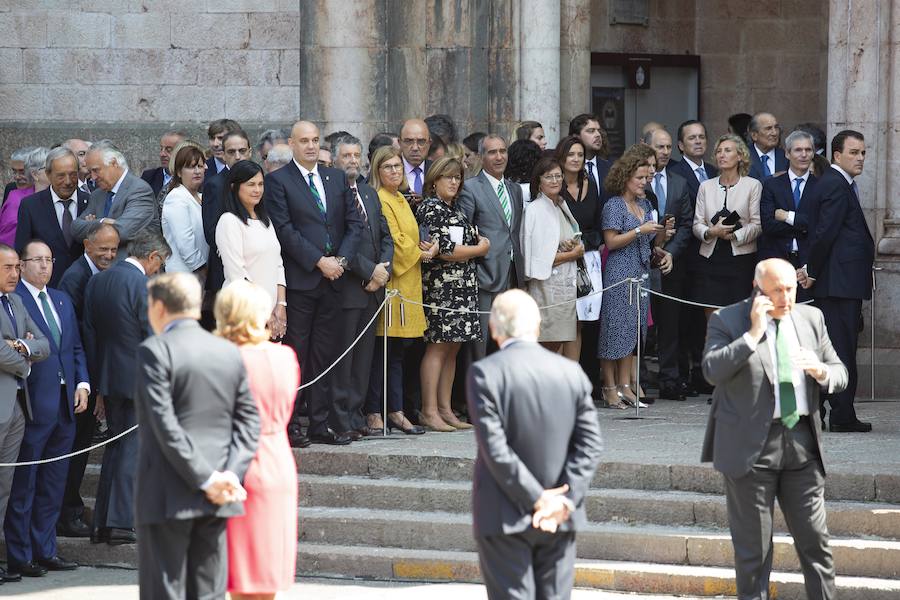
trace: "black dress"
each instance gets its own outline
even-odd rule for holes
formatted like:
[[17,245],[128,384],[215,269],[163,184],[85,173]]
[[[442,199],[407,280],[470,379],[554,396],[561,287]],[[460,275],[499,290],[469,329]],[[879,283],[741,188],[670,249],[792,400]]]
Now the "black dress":
[[569,209],[579,226],[586,252],[597,250],[603,245],[603,239],[601,227],[602,219],[602,208],[597,187],[591,178],[585,176],[579,186],[579,197],[584,185],[588,186],[587,194],[581,202],[573,199],[564,181],[560,195],[566,202]]

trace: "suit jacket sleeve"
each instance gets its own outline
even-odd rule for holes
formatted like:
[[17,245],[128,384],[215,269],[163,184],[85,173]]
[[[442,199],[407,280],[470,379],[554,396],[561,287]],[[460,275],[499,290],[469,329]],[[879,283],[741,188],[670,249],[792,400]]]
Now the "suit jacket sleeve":
[[216,234],[217,224],[221,214],[221,209],[222,201],[221,197],[222,191],[217,185],[213,184],[215,177],[211,177],[204,182],[202,190],[202,217],[204,236],[207,243],[211,246],[216,244]]
[[745,244],[758,238],[761,232],[760,215],[761,185],[757,181],[751,188],[748,201],[749,209],[749,222],[739,229],[734,232],[735,239],[738,244]]
[[250,464],[256,453],[261,428],[258,410],[250,391],[247,377],[242,361],[240,364],[241,375],[236,395],[233,417],[232,439],[226,464],[226,470],[233,472],[242,480]]
[[470,414],[475,415],[474,424],[479,453],[495,481],[508,497],[525,512],[532,512],[536,501],[540,498],[544,488],[508,444],[499,412],[493,383],[477,362],[470,367],[467,384],[467,395]]
[[849,381],[847,368],[840,359],[835,350],[827,333],[827,329],[823,313],[816,309],[816,331],[819,337],[819,355],[822,361],[827,367],[829,372],[827,385],[831,393],[838,393],[846,389]]
[[594,406],[590,391],[590,385],[583,373],[578,373],[580,380],[580,385],[583,389],[578,401],[575,425],[570,442],[570,446],[565,469],[564,480],[560,483],[567,483],[570,488],[566,495],[577,506],[582,502],[589,488],[600,457],[602,442],[597,412]]
[[702,368],[705,378],[713,385],[719,385],[733,377],[736,372],[745,366],[753,352],[741,333],[735,339],[721,315],[721,311],[716,311],[710,317],[707,329],[707,339],[702,360]]
[[382,213],[389,227],[389,232],[396,232],[391,235],[393,240],[394,252],[394,259],[392,273],[399,277],[415,266],[421,259],[421,251],[418,245],[418,241],[402,231],[398,217],[390,206],[382,202]]
[[779,236],[792,235],[793,229],[788,223],[775,219],[775,211],[778,208],[773,187],[776,178],[770,178],[763,186],[762,194],[760,202],[760,214],[762,229],[765,234],[770,235]]
[[264,202],[279,239],[283,253],[299,263],[305,270],[312,272],[316,269],[316,265],[323,256],[323,252],[304,237],[299,230],[294,227],[288,206],[287,193],[283,183],[275,176],[277,172],[266,176],[265,181]]
[[342,191],[340,196],[344,209],[344,233],[336,255],[345,257],[348,262],[353,260],[356,254],[358,246],[361,240],[364,226],[362,217],[356,205],[356,200],[344,175],[341,181]]
[[706,217],[706,191],[707,187],[701,185],[698,190],[696,201],[692,227],[692,231],[695,237],[702,242],[705,241],[703,235],[709,228]]
[[215,470],[197,450],[196,446],[181,426],[175,413],[171,392],[170,377],[171,365],[166,364],[167,356],[162,349],[157,350],[159,343],[154,339],[140,345],[138,349],[138,372],[135,390],[136,401],[144,405],[148,421],[139,423],[143,427],[147,427],[158,443],[160,451],[176,473],[192,488],[197,489],[210,477]]
[[[456,206],[462,211],[469,223],[475,224],[474,218],[475,214],[475,198],[472,192],[471,185],[464,185],[456,201]],[[472,181],[474,184],[474,179]]]
[[30,363],[25,357],[11,347],[5,343],[0,344],[0,371],[8,373],[17,377],[24,378],[28,376],[30,368]]
[[69,301],[66,308],[69,314],[68,322],[72,327],[74,338],[73,351],[75,372],[77,383],[90,382],[86,356],[82,341],[81,335],[77,326],[77,319],[73,304]]
[[99,218],[99,208],[102,207],[106,192],[98,187],[91,195],[86,208],[72,223],[71,230],[73,238],[81,242],[87,237],[92,221],[89,221],[85,218],[92,215]]
[[142,184],[130,197],[123,211],[115,221],[121,241],[130,241],[136,233],[153,220],[156,214],[156,206],[152,192],[149,187]]
[[674,258],[679,258],[687,248],[692,235],[693,214],[691,210],[691,205],[686,183],[685,184],[678,199],[680,210],[679,214],[675,215],[676,219],[676,231],[675,235],[669,243],[665,245],[665,249],[672,254]]
[[849,191],[845,192],[837,186],[829,183],[830,189],[824,190],[820,196],[818,206],[811,208],[818,211],[815,232],[811,235],[812,241],[809,249],[808,270],[809,277],[817,278],[820,274],[842,227],[845,221],[847,210],[849,206]]
[[82,320],[81,324],[82,328],[83,336],[82,340],[87,360],[88,370],[92,381],[95,385],[99,378],[96,372],[97,358],[96,349],[96,330],[93,323],[94,316],[91,301],[95,279],[93,277],[88,280],[83,298],[82,311]]
[[25,331],[32,334],[33,339],[24,340],[30,352],[28,359],[33,363],[42,361],[48,358],[50,354],[50,349],[49,342],[41,330],[24,307],[19,300],[18,304],[25,318]]

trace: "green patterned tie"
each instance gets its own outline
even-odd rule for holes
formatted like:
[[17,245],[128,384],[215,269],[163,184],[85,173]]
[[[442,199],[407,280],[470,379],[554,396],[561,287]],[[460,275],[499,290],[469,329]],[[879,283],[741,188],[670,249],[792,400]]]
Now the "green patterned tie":
[[797,409],[794,385],[792,379],[792,368],[786,333],[780,327],[780,320],[775,319],[776,331],[777,372],[781,407],[781,420],[783,425],[790,429],[794,427],[799,420]]
[[[317,206],[327,223],[327,211],[315,183],[314,174],[310,171],[308,174],[308,184],[311,192],[315,198]],[[327,224],[326,225],[326,236],[325,253],[329,256],[333,249],[331,242],[330,235],[327,231]]]
[[50,304],[44,291],[39,292],[39,298],[41,301],[43,312],[52,337],[58,349],[60,347],[61,339],[61,335],[58,324],[53,314]]
[[505,187],[502,181],[498,185],[497,190],[497,194],[501,204],[507,224],[511,226],[511,219],[512,215],[510,203],[508,198],[506,194]]

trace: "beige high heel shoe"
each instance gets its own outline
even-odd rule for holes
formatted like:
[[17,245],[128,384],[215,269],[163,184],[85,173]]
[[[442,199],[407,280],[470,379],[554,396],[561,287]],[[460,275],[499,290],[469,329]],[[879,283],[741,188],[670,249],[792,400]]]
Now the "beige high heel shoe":
[[465,430],[472,429],[473,425],[460,420],[458,418],[451,410],[449,414],[439,410],[439,415],[442,420],[450,426],[458,430]]

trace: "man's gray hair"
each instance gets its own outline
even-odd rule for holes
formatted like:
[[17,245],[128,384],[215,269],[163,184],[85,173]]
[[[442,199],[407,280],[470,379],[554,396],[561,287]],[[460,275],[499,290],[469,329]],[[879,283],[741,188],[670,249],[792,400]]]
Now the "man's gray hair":
[[10,160],[13,161],[20,161],[24,162],[32,151],[35,150],[35,147],[31,146],[16,149],[11,153]]
[[288,164],[294,158],[290,147],[282,144],[272,146],[268,153],[265,162],[271,167],[275,166],[280,167]]
[[137,233],[128,244],[128,255],[135,258],[144,259],[148,258],[152,252],[156,251],[162,256],[168,258],[171,254],[172,250],[159,230],[147,228]]
[[484,156],[484,148],[485,142],[492,139],[496,139],[501,140],[506,147],[508,145],[505,138],[502,135],[494,133],[487,133],[479,142],[478,147],[478,151],[479,155]]
[[258,139],[257,146],[257,150],[261,151],[262,147],[267,143],[274,144],[279,139],[287,141],[291,135],[283,129],[270,129],[263,132]]
[[109,166],[114,159],[118,166],[124,169],[129,169],[127,160],[122,152],[109,140],[101,140],[92,145],[90,152],[100,152],[102,161],[105,166]]
[[100,233],[108,229],[113,230],[120,238],[119,230],[115,224],[107,222],[102,222],[99,220],[94,220],[89,222],[86,238],[93,242]]
[[748,127],[748,132],[759,132],[759,118],[764,115],[775,116],[771,113],[766,111],[762,111],[752,115]]
[[48,173],[52,171],[52,164],[54,161],[64,157],[70,157],[75,160],[76,169],[79,163],[77,157],[73,151],[64,146],[58,146],[58,147],[51,149],[48,153],[45,160],[44,167]]
[[162,274],[152,278],[147,282],[148,302],[161,301],[169,314],[188,314],[199,320],[202,295],[202,291],[198,278],[192,274],[184,272],[174,272]]
[[356,145],[360,147],[360,151],[362,152],[362,145],[360,139],[352,135],[343,135],[335,139],[333,144],[334,154],[336,155],[340,153],[340,146],[345,145]]
[[539,332],[541,319],[540,311],[534,299],[527,293],[519,289],[511,289],[497,296],[492,306],[490,317],[494,337],[522,338],[527,340],[536,341]]
[[50,151],[47,147],[37,147],[32,150],[25,159],[25,166],[26,172],[28,172],[30,177],[33,177],[32,172],[41,170],[45,168],[46,159]]
[[815,152],[815,141],[812,135],[806,131],[802,130],[794,130],[785,138],[784,145],[786,151],[790,152],[791,148],[796,142],[804,140],[808,141]]

